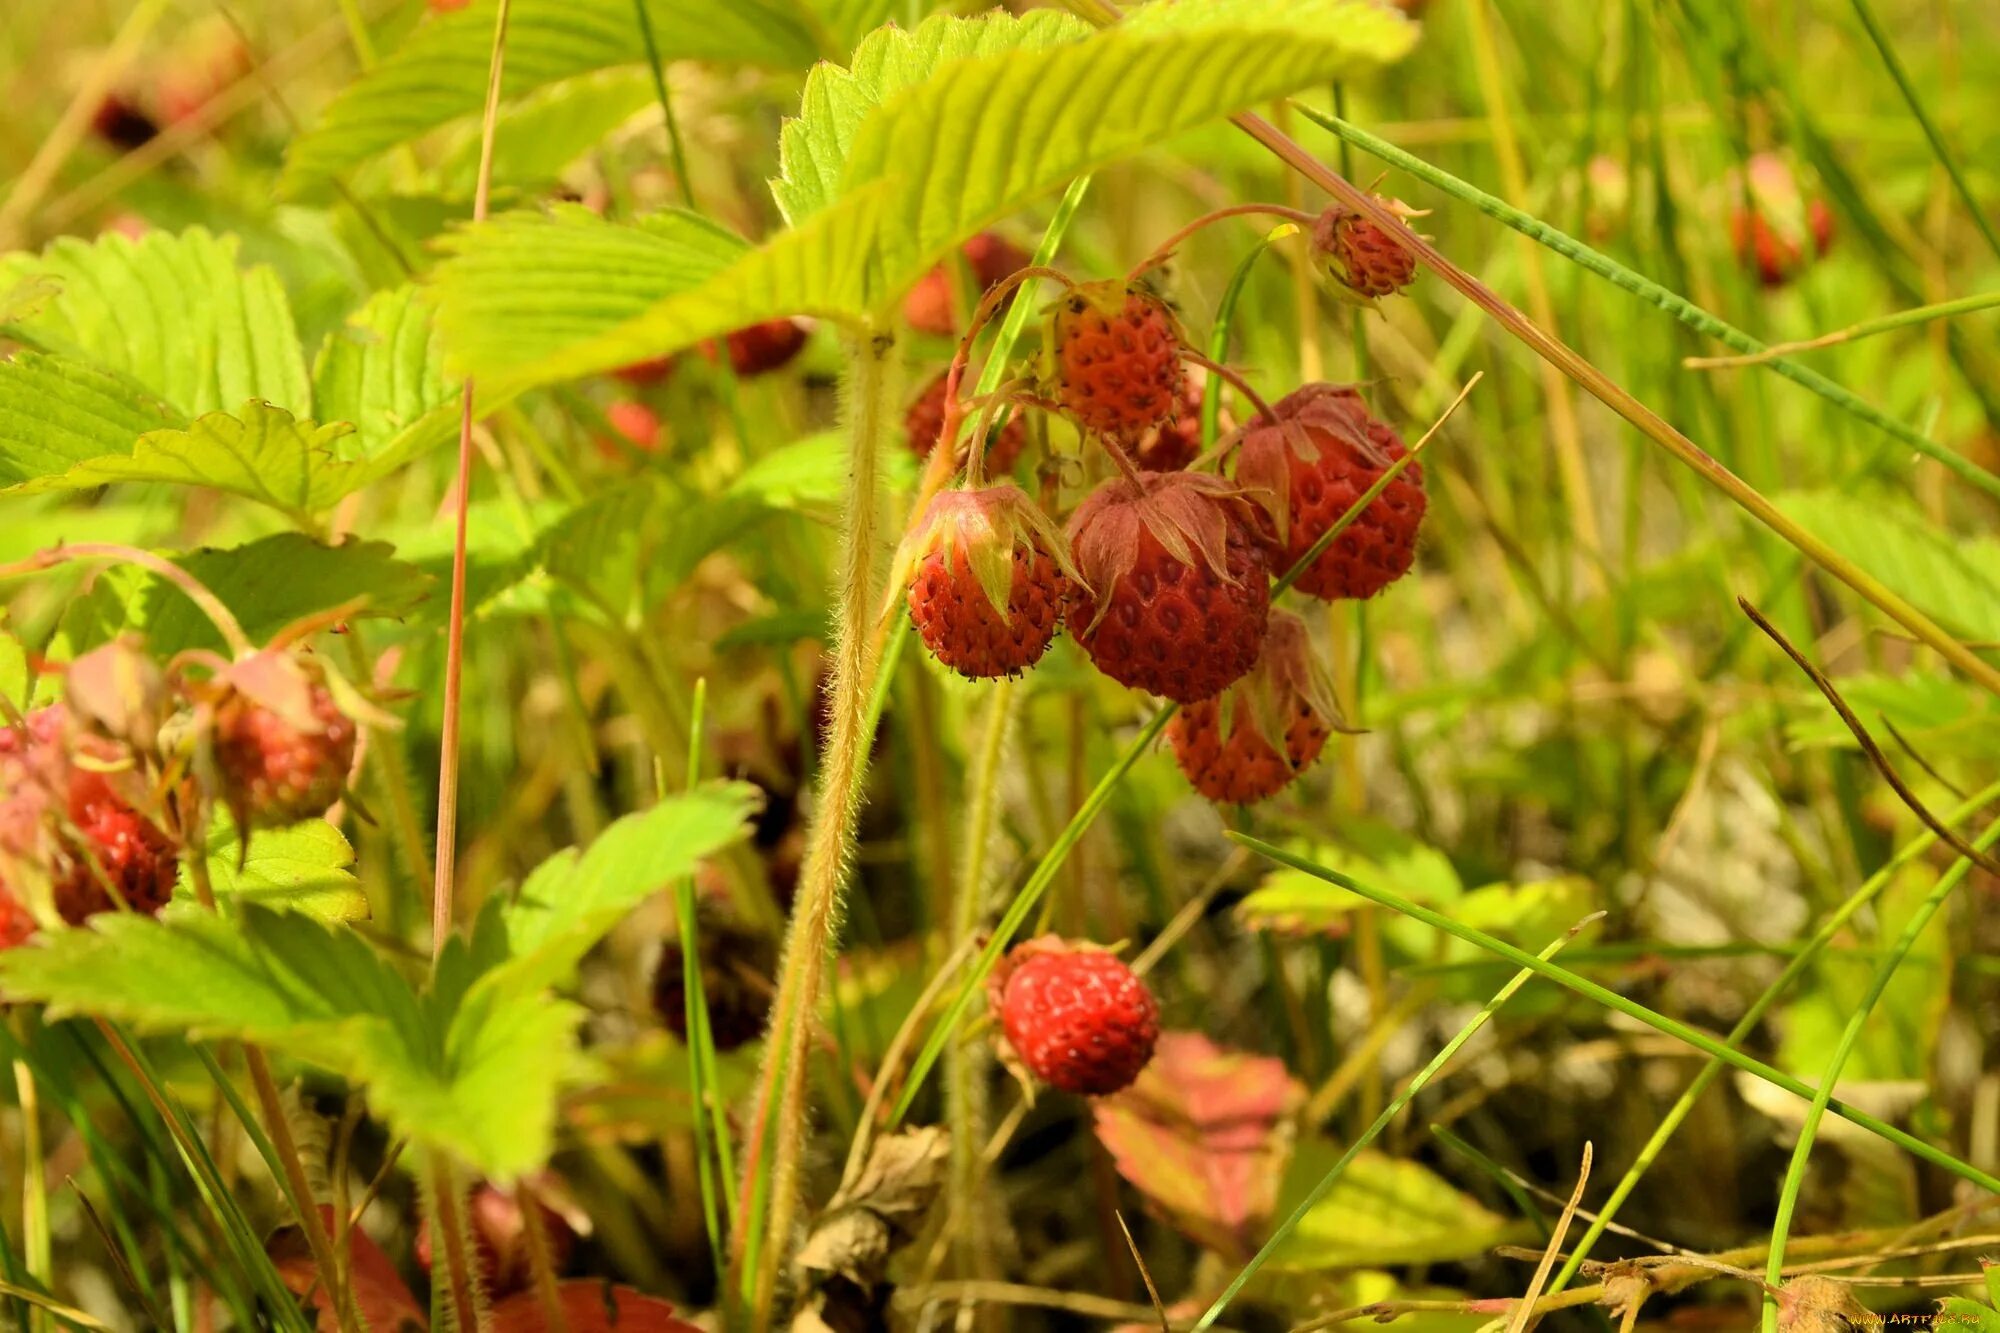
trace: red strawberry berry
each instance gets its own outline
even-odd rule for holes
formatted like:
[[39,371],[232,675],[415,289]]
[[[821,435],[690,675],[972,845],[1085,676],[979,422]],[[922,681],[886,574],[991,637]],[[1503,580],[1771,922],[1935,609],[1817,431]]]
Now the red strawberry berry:
[[663,381],[669,377],[675,364],[675,356],[669,355],[630,363],[611,372],[618,379],[634,386],[646,386]]
[[1207,473],[1170,472],[1109,480],[1083,500],[1071,517],[1067,530],[1078,577],[1067,614],[1072,634],[1098,669],[1114,680],[1185,704],[1214,696],[1252,667],[1265,633],[1269,604],[1269,562],[1249,505],[1227,482]]
[[[0,861],[7,870],[6,892],[12,903],[9,931],[16,934],[23,926],[22,884],[30,876],[47,883],[57,914],[70,925],[125,905],[138,912],[156,913],[172,896],[178,873],[178,855],[168,836],[131,806],[118,788],[136,775],[115,767],[123,752],[116,745],[73,728],[66,707],[54,704],[28,715],[25,736],[13,727],[0,727]],[[89,754],[90,766],[76,763],[77,752]]]
[[339,707],[316,662],[268,650],[235,664],[225,678],[228,687],[215,708],[212,745],[224,799],[245,827],[276,827],[323,815],[339,799],[354,760],[359,728]]
[[[1301,387],[1274,405],[1275,421],[1259,421],[1243,435],[1235,478],[1248,491],[1258,494],[1273,517],[1284,569],[1297,562],[1407,449],[1392,428],[1372,417],[1353,388],[1317,383]],[[1302,591],[1325,600],[1369,598],[1408,572],[1413,562],[1419,528],[1427,506],[1421,464],[1411,463],[1333,542],[1296,581]]]
[[1765,287],[1783,286],[1802,271],[1810,259],[1825,255],[1833,240],[1833,215],[1822,198],[1807,198],[1789,164],[1779,155],[1767,152],[1753,155],[1745,170],[1740,202],[1731,213],[1731,243],[1739,263],[1754,270]]
[[753,377],[781,369],[801,352],[809,338],[806,328],[793,319],[782,318],[757,323],[730,333],[724,339],[732,369],[740,377]]
[[[921,459],[929,456],[944,425],[948,371],[934,378],[908,409],[904,420],[907,444],[911,452]],[[1010,472],[1027,443],[1027,430],[1022,414],[1015,412],[997,434],[990,434],[984,457],[984,470],[989,474],[998,475]]]
[[976,490],[947,490],[933,500],[907,548],[915,566],[908,597],[912,620],[925,644],[941,663],[970,678],[1012,676],[1034,664],[1045,653],[1056,631],[1068,587],[1061,537],[1024,492],[1010,483]]
[[1151,992],[1123,961],[1102,948],[1070,944],[1051,935],[1022,944],[1009,953],[989,985],[989,997],[998,1010],[1007,1042],[1033,1076],[1060,1090],[1086,1096],[1109,1095],[1130,1085],[1149,1061],[1159,1034],[1158,1009]]
[[1182,338],[1174,317],[1162,301],[1145,290],[1119,279],[1075,286],[1057,300],[1047,329],[1050,393],[1083,429],[1123,440],[1137,440],[1147,429],[1169,422],[1181,407],[1185,375],[1181,358]]
[[[1322,213],[1313,229],[1313,248],[1336,292],[1363,304],[1397,293],[1416,278],[1416,257],[1400,242],[1365,216],[1336,205]],[[1399,215],[1413,215],[1401,202],[1377,197],[1377,202]]]
[[1339,717],[1327,673],[1314,656],[1304,622],[1288,612],[1272,612],[1263,650],[1251,673],[1220,696],[1184,706],[1168,724],[1167,735],[1179,768],[1201,794],[1221,804],[1251,804],[1273,796],[1316,760]]
[[[971,311],[954,312],[954,276],[942,264],[929,270],[910,291],[904,302],[904,318],[915,331],[945,337],[957,334],[960,315],[969,315]],[[982,232],[965,241],[961,252],[972,271],[981,294],[1029,263],[1031,255],[995,232]]]
[[[645,452],[656,452],[659,448],[662,425],[658,415],[644,404],[633,400],[621,400],[611,404],[605,411],[606,418],[617,434],[634,447]],[[604,439],[600,444],[600,451],[610,457],[617,457],[620,451],[614,442]]]

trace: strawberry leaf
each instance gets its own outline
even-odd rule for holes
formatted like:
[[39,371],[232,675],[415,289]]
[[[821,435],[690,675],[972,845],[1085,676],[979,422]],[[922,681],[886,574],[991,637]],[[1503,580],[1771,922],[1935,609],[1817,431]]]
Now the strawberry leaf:
[[[484,101],[498,0],[478,0],[463,10],[428,18],[398,49],[340,92],[315,126],[292,141],[280,192],[293,196],[318,192],[335,178],[434,129],[478,114]],[[510,12],[501,96],[510,101],[560,82],[612,68],[642,65],[647,49],[632,0],[514,0]],[[779,0],[645,0],[651,28],[662,60],[702,60],[776,68],[803,68],[820,54],[805,27]]]
[[[1374,1267],[1437,1263],[1476,1257],[1492,1247],[1523,1237],[1526,1226],[1494,1214],[1423,1166],[1370,1150],[1356,1155],[1338,1181],[1273,1251],[1267,1266],[1280,1271],[1319,1271],[1331,1268]],[[1285,1178],[1281,1210],[1287,1213],[1321,1180],[1340,1153],[1329,1144],[1316,1140],[1301,1144]]]
[[1278,1059],[1225,1050],[1195,1032],[1162,1033],[1152,1060],[1129,1089],[1093,1103],[1096,1132],[1119,1170],[1179,1231],[1234,1261],[1248,1258],[1263,1235],[1277,1203],[1279,1182],[1290,1147],[1289,1119],[1305,1095]]
[[772,317],[803,314],[858,324],[880,317],[936,261],[967,236],[1085,173],[1180,131],[1401,54],[1414,42],[1415,27],[1371,0],[1214,0],[1150,7],[1096,34],[1052,18],[933,19],[910,38],[870,37],[851,71],[820,74],[788,146],[787,171],[776,188],[795,225],[725,265],[674,264],[670,255],[713,261],[712,249],[688,234],[611,223],[576,210],[507,215],[457,233],[432,282],[452,367],[514,389],[611,369]]
[[45,285],[58,293],[6,327],[7,336],[73,361],[119,375],[188,417],[230,408],[249,399],[261,399],[300,415],[312,410],[311,389],[287,297],[277,275],[266,266],[238,267],[239,242],[197,228],[180,233],[152,232],[135,241],[111,232],[92,242],[60,238],[40,254],[16,254],[0,259],[0,291],[24,282]]
[[0,364],[0,486],[9,486],[61,473],[87,460],[130,451],[136,438],[155,430],[186,426],[186,417],[127,378],[87,364],[23,350]]
[[59,474],[48,475],[7,488],[18,493],[88,489],[116,482],[163,482],[216,489],[265,503],[301,524],[369,479],[365,467],[338,458],[335,444],[353,428],[345,424],[320,425],[262,401],[250,401],[235,413],[207,412],[186,429],[158,430],[139,437],[127,453],[101,456],[78,462]]

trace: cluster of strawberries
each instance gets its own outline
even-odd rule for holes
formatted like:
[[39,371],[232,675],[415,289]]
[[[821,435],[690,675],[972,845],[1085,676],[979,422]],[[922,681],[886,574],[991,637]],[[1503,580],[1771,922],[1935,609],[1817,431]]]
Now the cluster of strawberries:
[[239,830],[280,826],[323,815],[341,796],[357,750],[356,701],[340,701],[351,693],[312,656],[281,646],[242,654],[232,662],[206,653],[186,653],[163,669],[133,640],[118,639],[76,658],[63,672],[63,699],[0,723],[0,947],[16,946],[51,919],[75,925],[102,911],[158,912],[174,894],[183,856],[218,802],[231,811]]
[[[1198,790],[1217,802],[1246,803],[1268,798],[1315,761],[1339,718],[1329,683],[1299,618],[1271,608],[1272,578],[1290,571],[1299,590],[1325,600],[1369,598],[1410,570],[1426,502],[1420,466],[1409,464],[1328,544],[1321,539],[1407,451],[1394,430],[1373,416],[1354,387],[1310,383],[1268,406],[1226,369],[1194,352],[1167,305],[1136,278],[1069,284],[1049,309],[1041,365],[1032,384],[985,405],[968,459],[968,484],[939,493],[905,542],[910,614],[922,640],[939,662],[971,678],[1014,675],[1039,661],[1062,624],[1103,674],[1181,705],[1167,732],[1179,765]],[[1062,415],[1103,448],[1117,469],[1076,504],[1062,529],[1025,491],[1010,482],[980,484],[981,464],[1008,469],[1028,442],[1020,417],[990,432],[983,414],[1012,403]],[[1360,214],[1330,208],[1311,229],[1323,271],[1344,297],[1364,303],[1399,290],[1414,277],[1414,257]],[[1235,381],[1256,404],[1254,418],[1218,439],[1211,472],[1200,457],[1199,387],[1190,365]],[[956,378],[949,371],[919,396],[905,424],[919,453],[956,434],[969,405],[954,401]],[[989,313],[1024,276],[1059,274],[1023,268],[998,278],[981,307]]]

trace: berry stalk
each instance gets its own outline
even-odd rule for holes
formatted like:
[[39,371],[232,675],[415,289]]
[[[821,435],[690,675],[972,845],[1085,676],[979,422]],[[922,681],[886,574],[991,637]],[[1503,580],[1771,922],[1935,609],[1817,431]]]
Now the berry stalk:
[[1188,238],[1212,224],[1233,217],[1251,215],[1272,216],[1310,228],[1315,220],[1313,215],[1286,205],[1254,202],[1223,207],[1192,220],[1174,232],[1128,273],[1127,281],[1135,280],[1154,268],[1163,265]]

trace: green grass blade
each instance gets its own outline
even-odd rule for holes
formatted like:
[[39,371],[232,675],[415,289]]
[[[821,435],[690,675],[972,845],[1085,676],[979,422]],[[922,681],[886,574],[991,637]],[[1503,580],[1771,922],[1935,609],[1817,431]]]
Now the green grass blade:
[[[1972,861],[1960,857],[1939,877],[1930,894],[1910,917],[1889,953],[1878,962],[1865,992],[1849,1019],[1820,1077],[1819,1088],[1807,1112],[1781,1188],[1767,1260],[1767,1281],[1771,1286],[1764,1298],[1763,1317],[1764,1333],[1776,1333],[1778,1312],[1774,1291],[1782,1279],[1785,1249],[1815,1137],[1831,1100],[1831,1094],[1873,1010],[1920,935],[1972,868]],[[1972,843],[1982,853],[2000,840],[2000,821],[1994,823]]]
[[[1574,992],[1668,1035],[1809,1102],[1816,1096],[1816,1089],[1776,1068],[1742,1054],[1706,1033],[1652,1010],[1587,979],[1435,911],[1244,834],[1231,831],[1228,837],[1275,861],[1341,887],[1547,977]],[[2000,1193],[1999,1179],[1861,1110],[1831,1098],[1827,1104],[1837,1115],[1984,1189]]]
[[[1723,1040],[1732,1047],[1745,1039],[1792,984],[1826,952],[1831,941],[1859,911],[1874,899],[1904,866],[1927,853],[1938,840],[1928,829],[1907,844],[1837,907],[1749,1007]],[[1710,1058],[1671,1107],[1604,1203],[1549,1287],[1551,1293],[1563,1290],[1589,1257],[1591,1250],[1667,1143],[1725,1067],[1722,1059]],[[2000,797],[2000,782],[1996,782],[1945,815],[1945,822],[1954,824]]]
[[[1480,1028],[1534,975],[1535,969],[1527,967],[1516,973],[1458,1033],[1453,1036],[1351,1144],[1284,1222],[1272,1234],[1193,1326],[1194,1333],[1212,1326],[1236,1296],[1338,1180],[1350,1162],[1380,1134]],[[1535,959],[1544,963],[1573,938],[1581,923],[1543,949]],[[1243,837],[1242,842],[1256,850],[1265,851],[1264,845]]]
[[[1548,224],[1362,129],[1307,106],[1294,103],[1300,114],[1363,151],[1464,202],[1594,274],[1663,311],[1693,329],[1747,356],[1767,352],[1766,345],[1688,300]],[[2000,498],[2000,477],[1867,403],[1831,379],[1789,357],[1777,356],[1758,362],[1946,467],[1968,484]]]
[[2000,259],[2000,237],[1995,231],[1985,209],[1972,191],[1953,153],[1946,143],[1939,127],[1927,111],[1917,91],[1867,0],[1851,0],[1856,15],[1881,58],[1885,67],[1901,93],[1910,112],[1918,122],[1937,160],[1946,172],[1972,220],[1995,257]]

